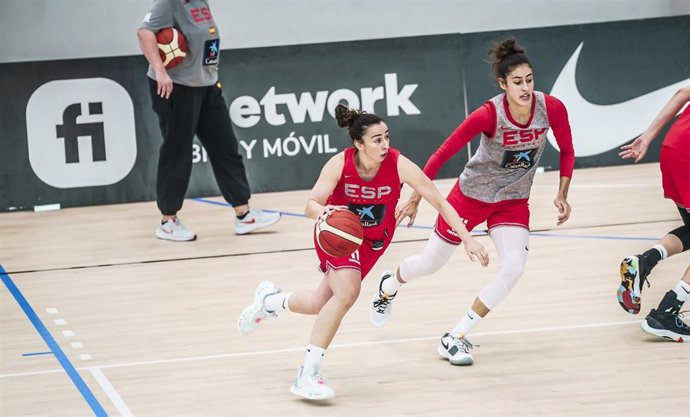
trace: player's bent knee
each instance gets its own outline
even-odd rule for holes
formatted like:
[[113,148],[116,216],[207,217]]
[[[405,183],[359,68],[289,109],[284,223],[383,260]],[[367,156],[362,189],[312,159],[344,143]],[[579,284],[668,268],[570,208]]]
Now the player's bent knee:
[[668,233],[678,237],[682,244],[682,252],[687,251],[690,247],[690,226],[685,225],[677,228]]

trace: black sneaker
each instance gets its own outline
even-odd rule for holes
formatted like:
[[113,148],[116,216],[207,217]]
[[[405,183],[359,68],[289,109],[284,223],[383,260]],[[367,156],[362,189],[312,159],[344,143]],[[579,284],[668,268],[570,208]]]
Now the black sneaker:
[[649,274],[649,269],[646,264],[644,256],[639,255],[626,257],[620,264],[621,283],[617,291],[617,295],[619,303],[624,310],[631,314],[638,314],[640,310],[641,298],[641,294],[643,286],[646,280],[649,287],[647,277]]
[[678,342],[690,343],[690,327],[682,319],[682,313],[678,313],[668,312],[652,309],[645,319],[642,322],[641,328],[646,332],[653,335],[669,339]]

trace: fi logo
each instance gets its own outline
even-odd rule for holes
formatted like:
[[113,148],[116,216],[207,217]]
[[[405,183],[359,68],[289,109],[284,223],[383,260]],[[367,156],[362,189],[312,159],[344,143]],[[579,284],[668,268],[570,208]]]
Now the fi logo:
[[42,85],[30,97],[26,110],[27,133],[29,160],[34,173],[45,183],[57,188],[69,188],[110,185],[121,180],[129,173],[135,162],[137,154],[133,106],[130,96],[120,84],[106,78],[89,78],[52,81]]

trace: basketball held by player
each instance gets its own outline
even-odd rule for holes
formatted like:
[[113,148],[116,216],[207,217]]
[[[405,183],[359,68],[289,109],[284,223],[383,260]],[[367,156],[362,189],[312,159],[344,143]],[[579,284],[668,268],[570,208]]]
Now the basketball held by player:
[[361,282],[390,244],[397,225],[395,213],[402,183],[408,184],[431,204],[461,236],[467,254],[472,261],[477,260],[485,267],[488,263],[488,255],[484,247],[473,238],[452,206],[443,198],[429,178],[415,164],[391,147],[388,126],[379,116],[348,108],[341,104],[335,108],[335,116],[339,126],[347,129],[353,145],[334,156],[326,163],[310,193],[305,210],[305,216],[318,222],[339,210],[349,210],[358,215],[364,230],[363,242],[357,251],[346,257],[335,257],[328,254],[315,241],[315,248],[323,277],[316,290],[290,293],[281,291],[276,284],[264,280],[256,289],[253,302],[241,313],[238,324],[240,332],[245,335],[255,331],[264,320],[282,313],[291,312],[317,316],[311,334],[304,363],[299,369],[291,390],[293,394],[312,400],[325,400],[335,397],[335,391],[326,384],[320,369],[322,357],[332,341],[344,316],[358,298],[361,288]]

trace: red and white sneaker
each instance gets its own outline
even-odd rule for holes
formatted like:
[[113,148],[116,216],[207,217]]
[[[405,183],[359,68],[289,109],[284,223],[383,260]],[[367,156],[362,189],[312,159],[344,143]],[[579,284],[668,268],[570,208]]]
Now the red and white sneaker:
[[241,235],[249,233],[256,230],[270,226],[280,220],[281,216],[280,212],[274,212],[251,209],[243,219],[235,218],[235,223],[234,228],[236,234]]
[[240,333],[245,336],[250,334],[256,330],[264,320],[270,317],[277,317],[277,313],[267,311],[264,307],[264,301],[267,296],[279,293],[282,291],[273,283],[268,281],[262,281],[257,287],[255,291],[254,301],[242,311],[238,321],[238,328]]
[[174,218],[162,224],[160,224],[156,230],[156,236],[160,239],[174,241],[192,241],[196,239],[196,234],[181,223],[180,218]]

